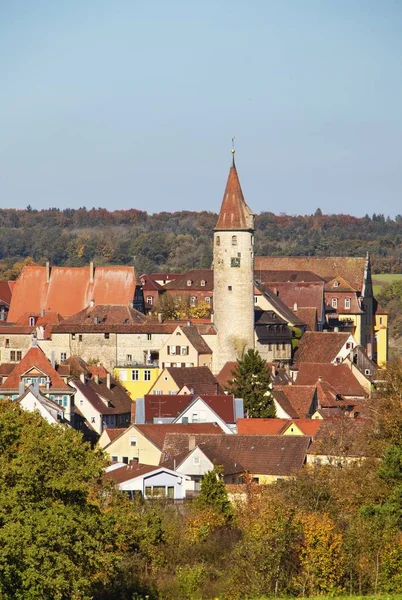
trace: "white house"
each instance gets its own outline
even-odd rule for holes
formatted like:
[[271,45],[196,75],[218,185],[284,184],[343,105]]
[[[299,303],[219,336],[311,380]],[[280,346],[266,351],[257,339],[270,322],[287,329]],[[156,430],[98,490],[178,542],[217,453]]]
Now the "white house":
[[136,493],[140,493],[144,498],[163,497],[174,500],[181,500],[185,498],[186,492],[186,483],[190,478],[162,466],[154,466],[131,463],[128,465],[120,463],[112,465],[106,469],[105,479],[113,480],[117,483],[120,490],[129,493],[131,497]]
[[16,400],[25,411],[31,412],[38,411],[40,414],[48,423],[53,424],[64,422],[64,409],[55,402],[43,395],[37,390],[36,391],[32,385]]

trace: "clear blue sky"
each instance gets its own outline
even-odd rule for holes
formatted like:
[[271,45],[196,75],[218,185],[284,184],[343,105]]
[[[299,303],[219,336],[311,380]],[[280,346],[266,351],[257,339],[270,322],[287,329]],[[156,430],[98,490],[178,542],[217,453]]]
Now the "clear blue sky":
[[325,212],[342,212],[360,215],[376,212],[395,215],[402,212],[402,0],[48,0],[0,0],[0,207],[78,207],[137,208],[153,212],[164,210],[219,210],[231,158],[231,136],[236,135],[237,165],[246,199],[255,212],[309,214],[319,207]]

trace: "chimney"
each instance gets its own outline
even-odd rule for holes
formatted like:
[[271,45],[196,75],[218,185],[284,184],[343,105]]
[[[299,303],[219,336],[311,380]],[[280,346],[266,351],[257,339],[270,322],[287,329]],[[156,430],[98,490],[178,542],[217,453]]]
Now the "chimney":
[[163,317],[162,313],[159,312],[158,315],[158,322],[161,323],[163,322]]
[[110,373],[107,373],[106,378],[106,384],[108,389],[112,388],[111,387],[111,378]]
[[19,396],[21,396],[24,392],[25,390],[25,386],[23,381],[20,381],[19,384]]
[[339,327],[334,327],[334,332],[338,333],[339,331]]
[[51,353],[50,361],[51,363],[53,368],[55,368],[55,351],[52,350]]
[[85,374],[86,373],[80,373],[80,381],[84,384],[86,383]]
[[89,283],[93,284],[94,282],[94,271],[95,273],[94,264],[92,260],[90,263],[89,269],[90,273],[89,278]]
[[41,308],[40,312],[40,316],[43,318],[45,315],[45,309]]
[[50,279],[51,271],[50,263],[48,260],[46,263],[46,283],[50,283]]
[[214,311],[211,311],[210,316],[211,323],[214,323]]
[[95,383],[98,384],[99,384],[99,377],[96,373],[93,378]]
[[130,424],[131,424],[135,423],[136,413],[136,402],[133,401],[131,407],[131,413]]
[[189,435],[188,440],[188,450],[191,451],[195,449],[196,445],[196,440],[195,435]]
[[297,311],[298,309],[298,307],[297,302],[295,302],[293,307],[293,311]]
[[323,378],[322,380],[322,376],[319,376],[318,379],[319,382],[322,382]]
[[92,298],[90,302],[90,306],[92,309],[95,305],[95,300]]

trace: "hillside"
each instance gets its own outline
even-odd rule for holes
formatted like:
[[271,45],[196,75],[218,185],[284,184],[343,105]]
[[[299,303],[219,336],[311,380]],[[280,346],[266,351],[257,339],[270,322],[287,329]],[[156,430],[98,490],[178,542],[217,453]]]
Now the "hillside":
[[[110,211],[103,209],[51,209],[37,211],[28,206],[26,210],[0,209],[0,273],[5,277],[15,277],[16,273],[12,271],[13,265],[29,257],[41,265],[48,259],[54,265],[81,266],[92,260],[99,264],[134,264],[139,272],[161,270],[183,271],[195,267],[202,268],[209,267],[212,260],[211,242],[217,215],[210,212],[165,212],[152,215],[137,209]],[[402,273],[402,215],[392,219],[379,215],[367,216],[360,218],[344,215],[323,215],[318,208],[314,215],[297,216],[277,215],[270,212],[262,212],[256,219],[256,253],[261,255],[364,256],[367,251],[371,253],[376,273]]]

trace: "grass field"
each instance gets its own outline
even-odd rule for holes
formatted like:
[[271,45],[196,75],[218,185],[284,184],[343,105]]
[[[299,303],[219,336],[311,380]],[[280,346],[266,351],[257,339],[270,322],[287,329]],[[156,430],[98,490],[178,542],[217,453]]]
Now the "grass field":
[[402,274],[376,274],[372,276],[374,297],[378,295],[383,287],[392,283],[402,280]]

